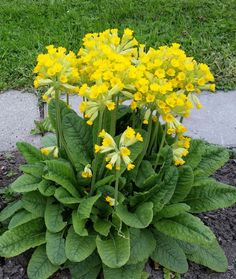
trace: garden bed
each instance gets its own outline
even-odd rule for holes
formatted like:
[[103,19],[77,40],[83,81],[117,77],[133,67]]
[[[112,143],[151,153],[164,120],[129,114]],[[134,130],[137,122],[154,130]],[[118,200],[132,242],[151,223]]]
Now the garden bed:
[[[191,264],[189,271],[181,278],[188,279],[236,279],[236,206],[228,208],[219,210],[205,214],[201,214],[200,216],[204,223],[211,227],[211,228],[216,235],[227,256],[229,263],[228,271],[225,274],[212,272],[208,269],[202,266]],[[5,153],[0,153],[0,190],[8,185],[20,175],[19,167],[24,161],[18,152],[9,152]],[[28,252],[19,256],[9,259],[0,258],[0,279],[27,279],[26,268],[30,253]],[[236,186],[236,164],[234,160],[229,160],[229,162],[222,168],[216,172],[215,177],[219,181],[228,184]],[[145,267],[151,275],[151,279],[161,279],[162,277],[160,270],[153,270],[149,264]],[[58,279],[69,279],[70,277],[66,270],[59,272],[51,278]],[[6,204],[5,202],[0,195],[0,211]]]

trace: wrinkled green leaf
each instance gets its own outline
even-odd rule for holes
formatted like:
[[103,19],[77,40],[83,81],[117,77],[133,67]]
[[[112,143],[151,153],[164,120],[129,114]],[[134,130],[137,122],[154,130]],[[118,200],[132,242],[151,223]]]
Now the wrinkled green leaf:
[[130,257],[128,262],[127,263],[128,265],[132,264],[136,264],[147,260],[155,249],[156,244],[155,240],[151,231],[147,229],[141,229],[143,230],[138,229],[130,228]]
[[20,151],[24,158],[27,162],[27,163],[32,164],[37,162],[42,161],[46,158],[45,157],[41,152],[40,150],[28,143],[24,142],[17,142],[16,144],[19,151]]
[[65,240],[63,237],[63,233],[59,232],[60,233],[52,233],[48,231],[46,233],[46,253],[48,258],[52,264],[56,265],[60,265],[64,263],[67,259],[65,253]]
[[162,233],[174,238],[181,240],[186,241],[190,243],[202,245],[209,245],[215,238],[215,237],[211,230],[206,226],[203,223],[200,219],[188,213],[184,213],[179,215],[172,218],[159,220],[154,225],[158,231],[162,232]]
[[73,228],[74,227],[71,227],[68,232],[68,234],[66,238],[66,244],[65,249],[66,255],[69,260],[73,262],[80,262],[84,260],[92,254],[96,247],[95,236],[91,235],[87,236],[80,236],[76,234]]
[[55,193],[55,197],[60,203],[68,205],[73,204],[78,204],[80,202],[80,198],[75,197],[77,198],[71,196],[71,194],[62,187],[60,187],[56,189]]
[[49,197],[49,196],[53,196],[56,190],[56,187],[53,185],[51,184],[53,183],[47,180],[43,179],[38,185],[38,189],[40,193],[44,196]]
[[44,213],[46,205],[46,198],[42,196],[39,192],[35,191],[33,192],[27,193],[23,195],[22,200],[23,207],[28,211],[36,215],[43,216],[44,216]]
[[103,263],[107,266],[111,268],[118,268],[126,264],[130,256],[130,244],[129,231],[125,230],[123,235],[121,236],[116,233],[115,235],[111,235],[111,238],[106,239],[102,240],[100,236],[97,236],[96,241],[97,249]]
[[44,216],[47,229],[51,232],[52,232],[56,233],[61,231],[66,226],[66,222],[63,221],[62,213],[63,209],[63,207],[59,204],[57,203],[53,204],[52,201],[48,200],[46,207]]
[[101,195],[100,193],[96,195],[91,197],[87,197],[82,200],[81,200],[80,204],[78,208],[78,215],[79,215],[81,219],[86,219],[90,217],[91,212],[94,205]]
[[27,211],[23,209],[14,214],[14,215],[11,219],[8,226],[8,229],[12,229],[13,228],[23,224],[35,219],[39,217],[38,215],[32,214],[32,213]]
[[74,230],[78,235],[83,236],[87,236],[88,234],[88,232],[86,228],[85,229],[85,225],[87,221],[86,219],[81,219],[81,218],[78,213],[77,210],[74,210],[72,213],[72,222]]
[[197,167],[202,158],[202,156],[205,150],[205,145],[204,141],[197,139],[191,139],[190,144],[189,154],[184,159],[187,165],[188,165],[194,169]]
[[22,202],[23,201],[19,200],[8,204],[2,211],[1,209],[0,216],[0,222],[4,221],[12,216],[12,215],[23,207]]
[[120,204],[117,207],[117,208],[116,212],[119,218],[127,225],[134,228],[144,228],[148,226],[151,222],[153,217],[153,203],[151,202],[147,202],[142,204],[133,212],[128,211],[128,210],[124,205]]
[[176,203],[178,204],[173,204],[167,205],[159,212],[157,213],[153,219],[153,223],[157,222],[160,219],[165,218],[169,218],[177,216],[185,212],[190,211],[190,206],[184,203]]
[[47,279],[60,268],[59,267],[58,265],[54,265],[50,262],[48,258],[47,258],[45,245],[41,246],[39,246],[34,252],[29,262],[27,270],[27,274],[29,278],[30,279]]
[[187,272],[188,268],[188,265],[186,257],[183,251],[175,240],[159,232],[155,232],[156,246],[154,251],[151,257],[155,262],[157,262],[166,268],[172,271],[179,273],[183,273]]
[[180,202],[184,200],[191,190],[193,184],[194,178],[193,171],[191,167],[187,165],[185,165],[178,168],[178,180],[176,186],[175,191],[172,197],[170,202],[172,203],[176,203]]
[[41,180],[40,178],[35,177],[31,175],[25,174],[23,174],[23,175],[19,177],[11,184],[10,188],[15,192],[21,193],[34,191],[35,190],[38,188],[38,185]]
[[111,226],[111,222],[110,222],[106,220],[101,219],[97,219],[93,226],[95,231],[104,236],[108,236],[108,235],[110,231]]
[[29,249],[40,245],[44,243],[45,243],[45,232],[43,219],[39,218],[29,222],[16,227],[3,233],[0,237],[0,255],[3,257],[13,257],[20,254]]
[[210,180],[204,180],[199,186],[193,187],[189,195],[185,198],[185,202],[191,207],[191,212],[196,213],[204,212],[214,210],[219,208],[223,208],[228,207],[236,203],[236,188],[216,181]]
[[201,160],[198,165],[196,169],[196,171],[203,171],[206,176],[208,176],[212,174],[221,167],[228,161],[229,157],[229,153],[226,148],[220,146],[214,145],[206,145],[205,147],[205,151],[202,156]]

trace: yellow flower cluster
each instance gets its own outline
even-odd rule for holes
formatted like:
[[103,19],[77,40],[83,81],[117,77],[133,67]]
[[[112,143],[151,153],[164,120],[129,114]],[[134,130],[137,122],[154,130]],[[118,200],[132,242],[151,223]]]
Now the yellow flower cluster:
[[183,165],[185,162],[183,158],[183,157],[187,156],[190,145],[190,140],[192,140],[188,137],[184,137],[182,134],[178,139],[172,146],[174,162],[175,162],[175,165]]
[[119,143],[119,147],[116,143],[110,134],[106,133],[104,129],[99,133],[99,137],[103,139],[102,141],[102,145],[100,146],[96,144],[95,147],[95,153],[109,153],[106,157],[105,159],[107,163],[106,167],[110,170],[112,170],[114,166],[117,171],[121,170],[120,169],[120,166],[122,161],[124,162],[128,171],[132,170],[135,166],[129,156],[131,155],[131,151],[128,147],[134,144],[139,141],[143,142],[143,138],[140,133],[136,133],[135,130],[130,127],[126,127],[128,128],[122,133]]
[[87,99],[80,106],[80,111],[85,114],[85,117],[89,119],[87,123],[92,126],[94,120],[97,116],[99,110],[106,108],[111,111],[115,109],[116,105],[115,98],[117,94],[121,93],[119,97],[121,101],[126,98],[132,98],[132,94],[127,90],[134,88],[133,84],[136,77],[136,69],[132,62],[137,59],[137,48],[138,42],[133,36],[133,31],[127,28],[124,32],[123,36],[119,38],[117,29],[109,29],[100,33],[90,33],[85,36],[83,40],[83,46],[78,52],[80,68],[80,72],[79,72],[83,85],[78,89],[78,94]]
[[34,81],[34,85],[36,89],[41,86],[48,86],[49,88],[43,97],[46,102],[50,98],[55,96],[55,89],[60,91],[69,93],[74,91],[75,89],[74,85],[78,82],[79,78],[78,59],[75,54],[71,50],[67,55],[65,47],[60,47],[56,48],[52,45],[46,47],[47,49],[47,54],[39,54],[37,58],[37,64],[34,69],[34,73],[38,75]]
[[140,76],[135,82],[136,91],[133,95],[133,100],[131,104],[131,108],[146,107],[147,111],[144,117],[144,123],[147,123],[151,111],[155,111],[160,115],[166,123],[170,123],[170,127],[169,134],[172,130],[172,133],[178,132],[179,124],[175,118],[178,117],[188,117],[191,109],[194,105],[198,108],[202,108],[198,99],[194,93],[199,93],[203,90],[215,90],[215,85],[209,83],[214,81],[214,78],[209,68],[206,64],[199,64],[191,57],[187,57],[184,51],[180,49],[180,44],[173,43],[171,47],[163,46],[156,50],[156,49],[151,48],[146,53],[142,46],[139,51],[139,57],[137,67],[140,71]]

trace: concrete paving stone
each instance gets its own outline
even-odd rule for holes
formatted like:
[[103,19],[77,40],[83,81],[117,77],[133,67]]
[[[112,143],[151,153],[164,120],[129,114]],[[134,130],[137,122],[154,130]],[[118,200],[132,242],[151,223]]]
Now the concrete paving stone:
[[16,149],[16,142],[21,141],[25,141],[37,146],[39,146],[40,142],[40,136],[36,136],[30,135],[30,131],[34,126],[34,120],[39,120],[39,110],[37,104],[37,97],[32,93],[24,93],[20,91],[14,90],[10,90],[0,95],[0,151],[8,151]]
[[188,129],[188,134],[194,138],[201,138],[206,140],[211,143],[223,145],[229,147],[236,147],[236,90],[232,91],[226,92],[219,92],[213,93],[205,92],[199,95],[199,98],[203,106],[203,108],[199,110],[195,108],[191,113],[190,117],[184,121],[184,123]]

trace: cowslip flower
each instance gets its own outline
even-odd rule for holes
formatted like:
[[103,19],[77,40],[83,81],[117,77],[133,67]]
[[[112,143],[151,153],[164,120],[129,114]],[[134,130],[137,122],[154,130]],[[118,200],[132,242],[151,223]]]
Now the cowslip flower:
[[62,47],[55,48],[53,45],[46,46],[47,52],[46,54],[39,54],[37,58],[37,64],[34,69],[34,73],[38,75],[34,81],[35,88],[43,86],[49,87],[43,97],[44,101],[56,96],[55,95],[55,91],[57,90],[69,93],[74,92],[76,87],[74,85],[78,82],[79,76],[78,64],[78,60],[75,54],[71,51],[68,53],[66,53],[66,48]]
[[88,164],[84,167],[84,169],[81,174],[82,177],[85,178],[91,178],[92,176],[91,166],[92,165]]
[[58,148],[57,146],[51,146],[49,147],[45,147],[40,149],[41,153],[47,156],[49,155],[53,155],[53,157],[58,158],[58,151],[59,153]]
[[115,204],[115,199],[110,197],[111,196],[106,196],[105,201],[106,199],[106,201],[110,206],[114,206]]
[[190,146],[190,140],[192,140],[188,137],[180,136],[176,142],[172,145],[173,155],[173,157],[175,165],[183,165],[185,162],[183,158],[183,157],[188,156],[186,155],[190,152],[188,150]]
[[128,128],[122,133],[118,146],[111,135],[107,133],[104,129],[99,133],[99,137],[103,138],[101,146],[97,145],[95,145],[95,153],[108,153],[105,158],[106,162],[107,162],[106,167],[110,170],[112,170],[114,166],[117,171],[119,171],[121,167],[122,160],[125,164],[128,171],[132,170],[135,166],[132,161],[130,157],[131,153],[131,150],[127,147],[129,147],[137,142],[142,142],[143,138],[141,134],[140,133],[136,133],[135,130],[130,127],[126,127]]

